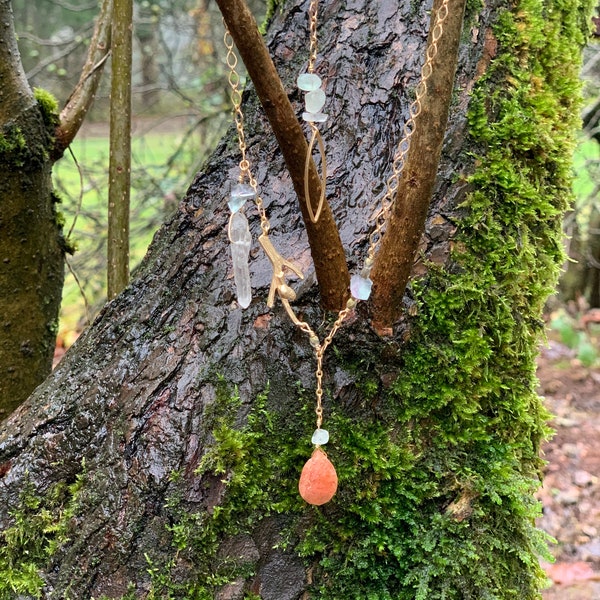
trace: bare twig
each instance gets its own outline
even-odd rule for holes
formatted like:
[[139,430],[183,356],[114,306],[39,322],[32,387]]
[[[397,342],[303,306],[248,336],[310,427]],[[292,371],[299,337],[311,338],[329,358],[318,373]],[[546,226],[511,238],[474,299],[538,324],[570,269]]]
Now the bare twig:
[[108,195],[107,294],[110,301],[126,287],[129,280],[129,227],[131,160],[131,96],[133,0],[114,0],[114,9],[112,23],[113,58],[112,65],[110,123],[109,193]]
[[[432,65],[432,73],[428,81],[427,90],[422,102],[422,111],[416,119],[409,150],[399,184],[395,203],[390,216],[380,249],[376,257],[371,277],[373,281],[372,312],[374,327],[380,331],[387,331],[399,317],[402,309],[402,300],[425,223],[436,177],[447,122],[458,58],[458,52],[466,0],[449,0],[443,36],[439,39],[437,55]],[[431,18],[433,23],[442,0],[436,0]],[[429,44],[431,43],[431,26]]]
[[72,149],[73,148],[69,148],[70,155],[77,169],[79,177],[79,193],[75,213],[71,225],[67,234],[66,239],[68,241],[70,240],[75,227],[76,223],[81,211],[83,201],[84,189],[84,182],[83,171]]
[[73,4],[62,0],[50,0],[52,4],[54,4],[72,12],[82,12],[92,10],[96,8],[97,4],[95,1],[85,5],[79,6]]
[[[305,202],[304,171],[308,145],[303,132],[254,19],[244,0],[216,0],[254,86],[277,139],[292,180],[299,202],[308,237],[320,291],[322,304],[327,309],[338,310],[345,305],[349,288],[349,276],[342,243],[329,206],[325,203],[318,223],[312,223]],[[320,195],[320,182],[313,162],[312,164],[309,190],[311,198],[315,200],[314,212]]]
[[[85,25],[78,31],[71,33],[66,39],[54,38],[42,38],[37,36],[29,31],[18,31],[18,40],[25,39],[39,46],[58,47],[73,44],[79,45],[82,41],[76,39],[87,36],[88,32],[93,29],[93,25],[89,23]],[[36,68],[36,72],[38,72],[37,67]]]
[[26,108],[28,104],[33,105],[35,101],[32,91],[27,81],[20,58],[14,26],[11,4],[10,0],[0,0],[0,78],[2,90],[0,102],[0,126],[15,118],[18,114]]
[[103,0],[101,9],[90,45],[87,58],[81,74],[80,80],[71,94],[60,114],[60,122],[56,132],[56,139],[53,158],[55,161],[62,156],[65,150],[75,137],[94,99],[100,80],[105,62],[109,54],[111,34],[111,22],[113,10],[113,0]]

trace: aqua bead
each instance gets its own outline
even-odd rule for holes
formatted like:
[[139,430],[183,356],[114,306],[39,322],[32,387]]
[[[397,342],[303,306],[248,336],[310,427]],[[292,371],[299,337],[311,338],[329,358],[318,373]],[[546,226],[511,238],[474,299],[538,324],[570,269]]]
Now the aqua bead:
[[316,90],[320,88],[322,83],[320,77],[314,74],[306,73],[299,75],[297,82],[298,88],[303,91],[310,92]]
[[373,282],[370,278],[359,275],[354,275],[351,277],[350,288],[352,297],[356,298],[358,300],[367,300],[370,296]]
[[236,213],[241,209],[248,199],[252,199],[257,195],[251,185],[245,184],[237,184],[231,189],[230,199],[228,203],[228,207],[232,213]]
[[327,121],[328,115],[323,113],[317,113],[303,112],[302,117],[304,121],[309,122],[315,122],[322,123]]
[[319,113],[325,104],[326,100],[326,96],[324,90],[319,89],[306,93],[305,100],[306,111],[312,113]]
[[312,444],[320,446],[321,445],[326,445],[329,440],[329,434],[327,430],[322,429],[318,428],[314,432],[311,440]]

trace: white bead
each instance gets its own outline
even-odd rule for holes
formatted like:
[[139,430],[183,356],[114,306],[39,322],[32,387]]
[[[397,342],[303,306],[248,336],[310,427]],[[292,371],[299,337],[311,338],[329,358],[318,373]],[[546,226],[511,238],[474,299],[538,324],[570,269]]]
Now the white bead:
[[306,111],[312,113],[319,113],[325,104],[326,100],[326,96],[324,90],[319,89],[312,91],[308,92],[305,97],[305,101]]
[[351,295],[355,298],[359,300],[367,300],[371,294],[372,282],[370,278],[366,278],[360,275],[353,275],[351,279],[350,285]]
[[303,112],[302,117],[304,121],[309,122],[317,122],[322,123],[326,121],[329,116],[323,113],[317,113]]
[[322,83],[320,77],[314,74],[306,73],[299,75],[297,82],[298,88],[303,91],[307,91],[308,92],[316,90],[320,88]]
[[247,200],[255,197],[256,193],[250,185],[246,184],[236,184],[231,191],[230,198],[228,205],[232,213],[235,213],[240,210]]
[[329,434],[327,430],[317,428],[313,434],[311,442],[315,445],[326,445],[329,440]]

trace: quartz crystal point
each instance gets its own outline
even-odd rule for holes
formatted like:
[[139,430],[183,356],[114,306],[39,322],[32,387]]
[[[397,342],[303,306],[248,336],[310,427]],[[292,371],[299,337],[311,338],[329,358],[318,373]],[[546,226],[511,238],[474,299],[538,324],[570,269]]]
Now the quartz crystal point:
[[255,197],[256,193],[250,185],[241,183],[236,185],[231,189],[230,199],[228,203],[231,212],[235,213],[240,210],[247,200]]
[[326,503],[334,496],[337,490],[338,478],[334,467],[323,450],[318,447],[314,451],[311,457],[305,464],[302,470],[299,483],[299,491],[301,496],[307,503],[318,506]]
[[229,233],[234,273],[234,278],[237,294],[237,299],[239,304],[242,308],[246,308],[250,305],[251,299],[251,289],[249,269],[249,254],[252,240],[248,225],[248,222],[244,214],[240,212],[235,212],[230,219]]

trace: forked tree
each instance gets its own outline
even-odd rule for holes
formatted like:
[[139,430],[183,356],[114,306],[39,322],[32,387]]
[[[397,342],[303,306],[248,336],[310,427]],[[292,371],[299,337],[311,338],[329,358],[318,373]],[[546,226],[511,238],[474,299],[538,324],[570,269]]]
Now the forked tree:
[[[242,100],[246,151],[270,226],[266,245],[258,212],[250,206],[252,302],[243,310],[235,299],[228,235],[230,191],[240,177],[237,129],[233,126],[190,187],[175,217],[159,231],[132,284],[103,310],[50,377],[0,428],[0,523],[5,530],[0,573],[18,592],[52,598],[345,599],[536,599],[544,579],[537,560],[546,540],[533,524],[538,508],[534,498],[543,465],[538,453],[547,415],[536,392],[535,361],[543,330],[542,309],[563,261],[561,218],[570,201],[570,155],[578,119],[578,64],[589,26],[590,3],[547,0],[470,4],[461,20],[457,1],[448,2],[449,16],[462,22],[458,60],[439,167],[421,186],[433,189],[406,287],[372,269],[373,297],[352,306],[324,356],[322,409],[331,438],[325,449],[339,476],[337,495],[320,507],[307,505],[298,495],[298,477],[309,455],[315,422],[315,350],[288,310],[323,339],[346,303],[348,278],[361,270],[378,208],[419,82],[433,12],[430,3],[323,0],[319,6],[319,51],[314,70],[325,83],[329,120],[319,127],[326,143],[328,204],[316,225],[303,223],[303,186],[283,163],[302,143],[286,135],[277,119],[288,109],[268,96],[265,61]],[[273,19],[267,38],[269,52],[297,118],[303,111],[304,95],[294,84],[309,62],[309,0],[289,0]],[[260,43],[239,2],[218,1],[239,47],[251,39],[258,57]],[[419,156],[423,169],[406,170],[396,208],[409,197],[431,158],[426,147]],[[397,236],[387,236],[393,250],[404,246],[419,206],[400,219]],[[278,255],[303,270],[304,279],[272,271]],[[315,227],[339,234],[339,242],[327,238],[320,256]],[[316,202],[319,170],[309,167],[310,198]],[[342,270],[328,276],[327,269],[341,260],[335,248],[343,248]],[[275,280],[274,307],[265,305]]]
[[104,0],[100,12],[80,79],[65,105],[60,112],[53,97],[43,90],[33,91],[27,81],[19,55],[10,0],[0,0],[0,7],[0,207],[0,312],[2,323],[0,334],[0,420],[9,414],[50,374],[58,324],[58,316],[64,279],[65,253],[70,251],[69,244],[64,238],[57,203],[60,199],[54,192],[51,179],[52,167],[75,137],[92,103],[109,50],[111,26],[112,0]]

